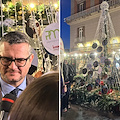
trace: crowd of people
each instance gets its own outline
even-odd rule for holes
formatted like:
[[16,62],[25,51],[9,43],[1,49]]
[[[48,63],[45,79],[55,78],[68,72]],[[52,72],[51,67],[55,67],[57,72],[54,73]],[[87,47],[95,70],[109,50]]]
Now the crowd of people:
[[67,62],[67,60],[66,60],[61,64],[62,70],[61,74],[60,72],[61,76],[61,117],[63,112],[67,112],[68,110],[69,108],[70,110],[70,103],[69,99],[70,93],[70,89],[73,82],[73,77],[75,76],[75,72],[74,67]]

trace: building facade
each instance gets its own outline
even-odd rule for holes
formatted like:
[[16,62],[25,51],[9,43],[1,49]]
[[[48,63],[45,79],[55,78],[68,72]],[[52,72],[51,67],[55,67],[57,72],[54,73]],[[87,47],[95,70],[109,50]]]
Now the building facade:
[[[104,0],[71,0],[71,16],[65,18],[65,22],[69,25],[70,25],[70,50],[71,52],[75,52],[77,51],[78,53],[87,51],[91,51],[91,46],[93,42],[95,39],[95,35],[97,28],[101,12],[101,10],[100,6],[103,1],[106,1]],[[120,0],[106,0],[108,2],[109,6],[109,13],[111,17],[112,22],[115,32],[116,36],[120,36],[120,22],[119,24],[120,18]],[[111,47],[111,45],[113,49],[117,48],[113,46],[112,43],[108,46]],[[117,40],[116,45],[117,43],[117,47],[119,47],[119,40]]]

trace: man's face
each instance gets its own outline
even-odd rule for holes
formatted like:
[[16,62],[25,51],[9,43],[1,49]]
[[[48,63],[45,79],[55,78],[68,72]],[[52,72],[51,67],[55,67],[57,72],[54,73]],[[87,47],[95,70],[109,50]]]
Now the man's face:
[[[33,53],[27,61],[25,66],[23,67],[17,67],[14,61],[12,61],[12,62],[9,66],[5,66],[1,64],[1,61],[0,64],[0,68],[1,78],[6,82],[9,84],[10,84],[16,87],[17,86],[19,86],[23,81],[28,72],[32,62],[34,55],[33,57]],[[0,56],[4,57],[8,57],[12,59],[18,58],[22,58],[26,59],[29,55],[29,45],[26,43],[14,44],[10,45],[9,43],[5,42],[4,42],[1,48],[0,47],[1,51]]]

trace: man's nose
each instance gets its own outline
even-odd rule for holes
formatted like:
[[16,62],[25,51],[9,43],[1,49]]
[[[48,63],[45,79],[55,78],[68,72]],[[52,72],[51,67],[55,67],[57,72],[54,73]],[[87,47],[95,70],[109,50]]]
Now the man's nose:
[[12,61],[10,65],[9,64],[9,68],[13,69],[17,68],[16,63],[15,65],[15,61]]

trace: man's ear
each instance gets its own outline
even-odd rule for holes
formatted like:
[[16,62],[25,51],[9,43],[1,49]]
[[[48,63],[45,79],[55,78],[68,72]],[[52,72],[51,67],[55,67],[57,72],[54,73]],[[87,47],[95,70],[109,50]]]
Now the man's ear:
[[31,54],[30,59],[31,64],[34,58],[34,54]]

